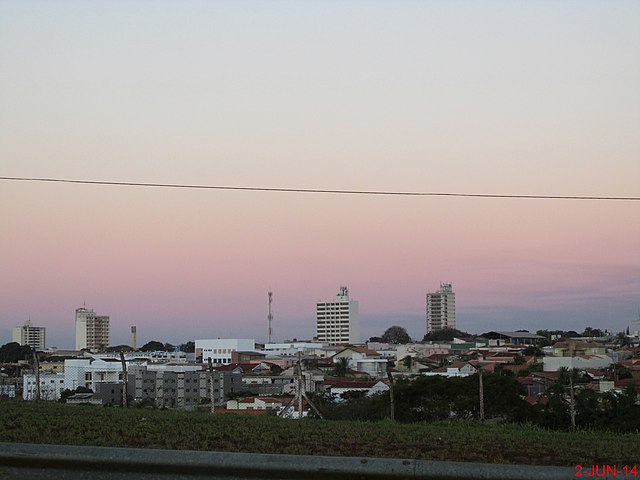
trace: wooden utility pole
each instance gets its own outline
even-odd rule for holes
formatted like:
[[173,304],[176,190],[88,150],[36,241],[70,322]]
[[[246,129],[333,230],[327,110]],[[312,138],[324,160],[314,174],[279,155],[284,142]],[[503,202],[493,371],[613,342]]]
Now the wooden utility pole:
[[484,403],[483,384],[483,380],[482,369],[483,368],[479,367],[479,393],[480,421],[484,421]]
[[574,391],[573,376],[574,372],[573,370],[569,370],[570,394],[570,406],[571,428],[574,431],[576,427],[576,413],[575,402]]
[[120,356],[122,365],[122,378],[123,382],[122,399],[122,407],[126,409],[128,405],[127,390],[127,369],[124,352],[120,352]]
[[214,401],[215,399],[214,384],[214,373],[212,361],[211,357],[209,357],[208,360],[209,379],[210,395],[210,412],[214,414],[215,408]]
[[37,353],[34,349],[33,355],[34,365],[34,369],[36,385],[35,396],[35,400],[40,400],[41,398],[40,372],[39,367],[39,360],[37,354]]
[[303,392],[304,388],[302,374],[301,353],[299,350],[298,355],[298,390],[297,394],[299,419],[302,419],[303,413]]
[[319,417],[320,419],[324,419],[324,417],[320,411],[318,409],[307,395],[306,392],[303,392],[303,397],[306,399],[310,406],[315,412]]
[[395,421],[395,417],[394,396],[394,381],[393,377],[391,373],[391,369],[388,365],[387,368],[387,374],[389,382],[390,390],[390,417],[391,421]]

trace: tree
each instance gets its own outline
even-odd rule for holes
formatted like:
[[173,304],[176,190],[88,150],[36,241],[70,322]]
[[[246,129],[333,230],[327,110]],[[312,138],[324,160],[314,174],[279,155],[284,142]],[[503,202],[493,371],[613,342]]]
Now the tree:
[[62,403],[66,403],[68,397],[69,397],[77,393],[93,393],[93,390],[89,388],[82,386],[78,386],[75,390],[65,389],[62,393],[61,391],[61,396],[59,402]]
[[388,328],[383,334],[381,338],[383,342],[387,343],[396,344],[402,344],[411,343],[412,339],[408,334],[405,328],[398,326],[393,326]]
[[340,357],[342,358],[338,358],[336,362],[334,362],[334,375],[338,377],[345,377],[349,369],[349,359],[345,357]]
[[128,352],[133,350],[131,346],[122,344],[123,345],[110,346],[106,348],[106,352],[108,353],[117,352]]
[[452,341],[456,337],[474,337],[474,335],[455,329],[447,328],[437,330],[429,333],[424,336],[423,341]]
[[156,341],[150,341],[141,347],[140,350],[144,352],[149,351],[163,351],[165,350],[165,346],[162,342]]
[[403,364],[407,369],[411,369],[413,365],[414,361],[413,362],[413,357],[409,355],[408,355],[401,360],[401,361]]
[[544,354],[542,350],[539,346],[533,345],[528,345],[522,352],[523,355],[528,356],[542,357]]
[[615,337],[615,343],[616,343],[622,347],[629,346],[631,343],[630,338],[626,335],[624,331],[623,332],[619,332]]
[[5,363],[16,363],[20,360],[30,360],[33,353],[33,349],[27,345],[21,345],[16,342],[11,342],[0,347],[0,362]]
[[189,341],[180,345],[180,350],[186,353],[194,353],[195,351],[195,342],[193,341]]
[[589,326],[584,329],[581,335],[584,337],[599,337],[603,336],[603,332],[599,329],[595,329]]

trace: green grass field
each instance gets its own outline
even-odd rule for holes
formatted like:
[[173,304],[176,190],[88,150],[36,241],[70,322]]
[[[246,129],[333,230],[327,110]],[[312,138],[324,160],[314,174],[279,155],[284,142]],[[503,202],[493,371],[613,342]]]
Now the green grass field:
[[640,458],[640,436],[636,434],[619,434],[596,432],[552,432],[529,426],[480,424],[476,422],[397,424],[386,421],[376,423],[327,421],[310,419],[300,421],[264,416],[245,416],[162,410],[103,408],[42,402],[5,402],[0,402],[0,442],[38,443],[121,447],[311,455],[381,457],[470,462],[573,466],[577,464],[635,464]]

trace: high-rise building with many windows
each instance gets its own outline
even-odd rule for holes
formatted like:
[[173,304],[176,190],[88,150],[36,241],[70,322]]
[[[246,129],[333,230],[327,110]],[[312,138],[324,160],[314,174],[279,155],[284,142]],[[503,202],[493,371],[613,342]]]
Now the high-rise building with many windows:
[[42,350],[46,348],[45,341],[45,327],[33,327],[30,319],[23,325],[18,327],[14,327],[12,333],[12,341],[20,344],[21,345],[27,345],[36,350]]
[[316,304],[316,337],[319,342],[327,343],[332,345],[349,343],[352,344],[359,342],[359,326],[358,301],[350,299],[347,286],[341,286],[339,292],[336,296],[335,300],[329,301],[318,301]]
[[109,346],[109,316],[102,316],[98,315],[92,310],[88,309],[84,308],[77,308],[75,312],[76,339],[75,346],[76,350],[87,349],[93,352],[101,351],[105,349]]
[[426,293],[426,318],[427,334],[436,331],[444,329],[455,329],[455,294],[450,283],[441,283],[438,291]]

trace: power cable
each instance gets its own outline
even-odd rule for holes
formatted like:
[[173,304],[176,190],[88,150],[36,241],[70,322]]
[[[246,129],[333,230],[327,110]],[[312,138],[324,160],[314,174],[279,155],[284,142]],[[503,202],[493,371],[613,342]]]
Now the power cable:
[[621,201],[640,201],[640,197],[630,196],[552,195],[522,194],[493,194],[471,193],[436,192],[388,191],[326,189],[310,188],[297,188],[237,186],[156,183],[115,181],[80,180],[57,178],[16,177],[0,176],[0,180],[11,181],[41,182],[75,184],[138,187],[150,187],[188,189],[200,189],[238,191],[295,193],[328,194],[365,195],[386,196],[411,196],[434,197],[460,197],[483,198],[526,199],[572,200]]

